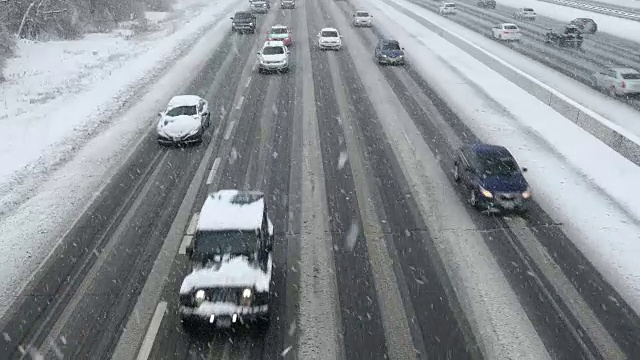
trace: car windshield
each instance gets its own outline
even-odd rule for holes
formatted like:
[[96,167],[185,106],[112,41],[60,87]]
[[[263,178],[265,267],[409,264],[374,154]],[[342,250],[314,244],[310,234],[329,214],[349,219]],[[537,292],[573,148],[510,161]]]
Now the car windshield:
[[288,32],[289,31],[285,28],[273,28],[270,33],[273,34],[287,34]]
[[279,46],[267,46],[269,47],[265,47],[262,52],[264,56],[265,55],[273,55],[284,54],[285,52],[284,48]]
[[511,30],[518,30],[518,27],[514,25],[506,25],[505,24],[504,29]]
[[184,115],[192,116],[197,114],[197,109],[195,105],[191,106],[180,106],[172,108],[168,111],[167,111],[166,115],[172,117]]
[[193,249],[195,254],[207,256],[224,254],[227,255],[249,255],[257,251],[258,237],[255,231],[246,231],[230,230],[228,231],[201,231],[197,233]]
[[640,73],[622,73],[621,76],[623,79],[628,80],[640,80]]
[[236,13],[234,17],[235,18],[241,19],[246,18],[252,18],[252,14],[250,13]]
[[482,174],[489,176],[504,175],[512,175],[519,171],[518,165],[513,158],[506,156],[496,156],[496,154],[478,154],[477,156],[479,160]]
[[530,8],[525,8],[524,11],[527,12],[533,12],[534,10]]
[[395,42],[387,42],[382,45],[382,50],[400,50],[400,48],[399,43]]
[[358,17],[369,17],[369,13],[367,12],[357,12],[356,15]]
[[333,38],[338,37],[338,33],[335,31],[322,31],[321,34],[322,38],[323,37]]
[[445,4],[445,7],[451,7],[449,8],[454,7],[455,7],[455,4]]

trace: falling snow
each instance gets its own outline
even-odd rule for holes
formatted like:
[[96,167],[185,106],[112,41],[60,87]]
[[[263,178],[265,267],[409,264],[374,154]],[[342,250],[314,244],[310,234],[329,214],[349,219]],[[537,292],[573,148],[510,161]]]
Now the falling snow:
[[281,354],[282,357],[286,356],[290,351],[293,348],[290,346],[286,348]]
[[348,157],[346,152],[345,151],[341,151],[339,155],[338,162],[338,169],[343,169],[347,161]]
[[346,244],[347,248],[351,251],[354,249],[358,238],[359,230],[359,225],[356,221],[352,222],[351,226],[346,238]]

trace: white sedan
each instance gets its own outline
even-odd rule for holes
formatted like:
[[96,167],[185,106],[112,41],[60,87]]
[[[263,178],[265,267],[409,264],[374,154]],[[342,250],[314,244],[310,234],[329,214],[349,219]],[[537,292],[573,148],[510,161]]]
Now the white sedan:
[[157,127],[157,139],[160,144],[182,144],[197,143],[202,141],[205,130],[210,124],[210,114],[207,101],[195,95],[180,95],[172,98],[164,111],[159,113],[160,118]]
[[320,49],[333,49],[337,50],[341,48],[342,44],[342,37],[339,33],[337,29],[333,28],[323,28],[318,34],[318,45]]
[[352,15],[353,19],[352,24],[355,27],[362,26],[371,27],[372,25],[372,19],[373,17],[369,12],[365,11],[357,11]]
[[520,41],[521,37],[520,29],[515,24],[507,23],[503,23],[497,25],[492,28],[492,37],[499,40],[504,40],[509,41],[507,40]]
[[456,5],[453,3],[447,2],[449,3],[443,3],[440,7],[438,11],[440,15],[455,15],[457,12]]
[[521,20],[536,20],[536,12],[531,8],[519,8],[514,14],[514,18]]

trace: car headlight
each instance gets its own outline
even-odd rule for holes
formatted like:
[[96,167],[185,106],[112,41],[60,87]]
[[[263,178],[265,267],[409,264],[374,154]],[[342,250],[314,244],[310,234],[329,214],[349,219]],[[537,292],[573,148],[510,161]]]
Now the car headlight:
[[524,199],[528,199],[532,196],[531,195],[530,189],[526,189],[523,193],[522,191],[522,196]]
[[254,25],[251,21],[249,24],[249,26],[253,26]]
[[487,198],[493,198],[493,194],[489,191],[481,187],[480,188],[480,192],[482,195],[483,196]]
[[196,302],[198,305],[203,302],[206,298],[206,294],[204,290],[197,290],[195,294],[195,298]]
[[389,57],[385,54],[381,54],[381,57],[385,58]]
[[244,288],[242,295],[243,299],[247,299],[251,298],[252,294],[252,290],[248,288],[246,288],[245,290]]

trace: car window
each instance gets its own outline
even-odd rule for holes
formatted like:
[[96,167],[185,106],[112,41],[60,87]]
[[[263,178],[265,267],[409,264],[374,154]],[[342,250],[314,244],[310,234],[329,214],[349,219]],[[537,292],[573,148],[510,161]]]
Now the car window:
[[394,42],[383,43],[382,48],[384,50],[400,50],[400,48],[399,43],[395,42]]
[[202,113],[204,105],[204,102],[202,101],[200,101],[198,107],[198,113]]
[[195,115],[198,113],[195,105],[191,105],[193,106],[181,106],[175,107],[167,111],[166,115],[172,117],[184,115],[190,116]]
[[262,53],[265,55],[271,55],[284,54],[285,52],[284,48],[280,46],[270,46],[264,48]]
[[533,12],[534,10],[530,8],[524,8],[524,11],[529,12]]
[[235,18],[252,18],[252,14],[248,13],[236,13],[234,17]]
[[245,254],[250,254],[257,251],[258,238],[255,231],[247,231],[229,230],[227,231],[202,231],[197,233],[194,243],[194,253],[210,255],[221,254],[234,254],[238,255]]
[[338,33],[335,31],[322,31],[321,34],[322,37],[338,37]]
[[630,80],[640,80],[640,73],[622,73],[621,76],[623,79]]
[[276,29],[271,29],[271,34],[286,34],[288,33],[288,29],[284,28],[274,28]]
[[358,17],[369,17],[369,13],[367,12],[357,12],[356,15]]
[[490,176],[499,175],[511,175],[519,171],[518,165],[513,158],[506,156],[501,156],[491,153],[493,154],[476,154],[480,166],[480,170],[482,174]]
[[504,28],[508,30],[518,30],[518,27],[514,25],[505,25]]

